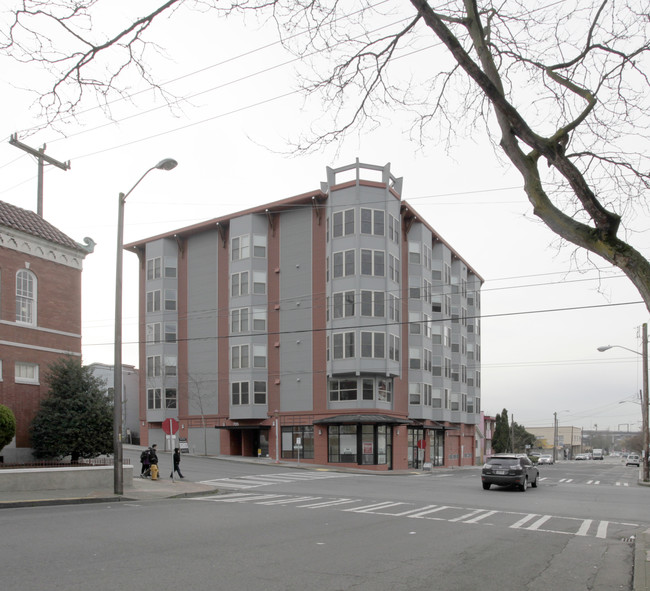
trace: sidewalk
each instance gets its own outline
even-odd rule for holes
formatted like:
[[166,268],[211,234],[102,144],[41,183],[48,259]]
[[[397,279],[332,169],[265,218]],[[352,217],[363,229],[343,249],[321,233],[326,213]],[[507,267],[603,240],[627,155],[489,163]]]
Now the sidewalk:
[[124,495],[115,495],[112,490],[104,489],[84,489],[0,492],[0,509],[31,506],[59,505],[93,503],[139,501],[197,496],[212,494],[217,492],[216,488],[208,485],[183,480],[166,478],[155,481],[133,477],[133,487],[124,487]]

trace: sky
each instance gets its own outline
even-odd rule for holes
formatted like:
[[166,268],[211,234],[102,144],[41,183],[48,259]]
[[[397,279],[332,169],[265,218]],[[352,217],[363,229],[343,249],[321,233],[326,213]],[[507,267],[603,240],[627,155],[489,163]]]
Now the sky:
[[[46,83],[46,76],[28,64],[19,64],[0,56],[0,93],[3,105],[0,117],[0,200],[36,211],[37,167],[35,159],[8,143],[12,132],[35,149],[45,144],[48,156],[72,163],[68,171],[46,166],[44,186],[44,218],[78,242],[89,235],[98,245],[83,263],[82,350],[84,364],[113,362],[115,261],[118,193],[128,191],[145,172],[163,158],[174,158],[180,164],[170,172],[153,170],[127,199],[124,232],[125,243],[316,189],[326,180],[325,167],[340,167],[356,161],[380,165],[390,162],[393,175],[404,178],[403,196],[485,281],[482,292],[482,409],[491,416],[506,408],[518,423],[528,427],[552,426],[556,412],[559,424],[602,430],[640,430],[639,391],[641,387],[640,327],[649,317],[638,293],[621,272],[593,257],[591,266],[569,246],[561,246],[556,236],[534,217],[516,171],[499,159],[481,133],[459,138],[451,150],[440,141],[417,142],[412,139],[406,114],[386,111],[380,126],[350,136],[342,143],[302,155],[292,154],[291,145],[304,131],[321,124],[328,105],[309,102],[298,92],[299,75],[291,58],[278,44],[274,27],[182,9],[159,25],[154,36],[166,51],[151,61],[152,70],[161,81],[178,80],[165,87],[188,100],[171,108],[148,92],[112,105],[111,119],[90,101],[77,119],[31,133],[42,121],[27,89]],[[137,365],[137,257],[124,253],[123,363]],[[649,257],[648,210],[639,208],[630,222],[629,240]],[[396,67],[407,76],[441,55],[435,47],[400,61]],[[130,2],[111,0],[112,19],[128,18]],[[603,353],[596,351],[602,345],[620,346]]]

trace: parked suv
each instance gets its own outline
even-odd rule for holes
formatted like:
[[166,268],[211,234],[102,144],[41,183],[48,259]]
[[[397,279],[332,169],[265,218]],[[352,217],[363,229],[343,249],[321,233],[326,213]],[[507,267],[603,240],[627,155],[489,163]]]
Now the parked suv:
[[533,488],[537,487],[539,472],[537,468],[526,455],[520,454],[498,454],[489,458],[483,466],[481,477],[484,490],[489,490],[492,484],[503,486],[517,486],[521,491],[525,491],[529,482]]
[[637,454],[629,454],[626,460],[626,466],[632,465],[636,465],[638,468],[640,465],[640,456]]

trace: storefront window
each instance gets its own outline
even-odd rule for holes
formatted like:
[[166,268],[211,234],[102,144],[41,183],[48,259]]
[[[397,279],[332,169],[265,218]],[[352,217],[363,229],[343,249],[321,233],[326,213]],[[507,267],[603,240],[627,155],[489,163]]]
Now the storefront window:
[[[302,426],[282,427],[282,458],[291,459],[303,458],[310,459],[314,459],[314,430],[312,425],[307,426]],[[300,449],[296,449],[299,440]]]
[[330,426],[328,430],[328,461],[332,463],[354,463],[362,465],[390,465],[392,427],[384,425],[359,425],[339,425]]

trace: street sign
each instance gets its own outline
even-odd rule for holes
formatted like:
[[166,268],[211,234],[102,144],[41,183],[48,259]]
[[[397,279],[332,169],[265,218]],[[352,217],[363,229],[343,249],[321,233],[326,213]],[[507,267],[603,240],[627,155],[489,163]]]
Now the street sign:
[[163,421],[162,426],[164,432],[168,435],[176,434],[179,429],[179,424],[177,420],[173,418],[168,418]]

